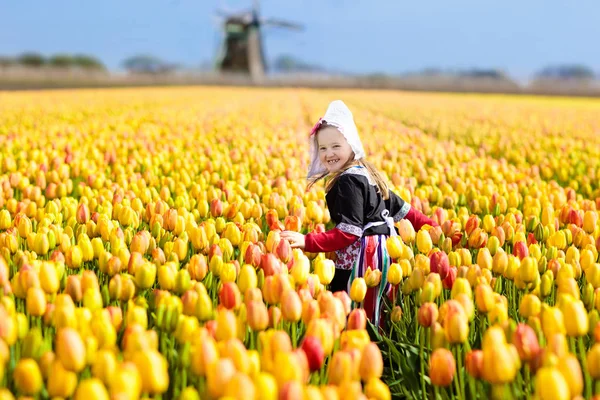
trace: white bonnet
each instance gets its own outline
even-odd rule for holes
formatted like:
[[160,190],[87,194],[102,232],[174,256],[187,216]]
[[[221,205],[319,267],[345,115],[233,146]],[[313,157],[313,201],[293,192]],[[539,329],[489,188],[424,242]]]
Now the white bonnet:
[[352,113],[342,100],[334,100],[329,105],[325,114],[315,125],[312,129],[310,135],[310,150],[311,162],[309,167],[308,178],[325,173],[326,169],[319,161],[317,140],[316,133],[320,127],[324,122],[337,128],[343,135],[349,144],[355,155],[354,159],[358,160],[365,157],[365,152],[359,137],[357,128],[354,121]]

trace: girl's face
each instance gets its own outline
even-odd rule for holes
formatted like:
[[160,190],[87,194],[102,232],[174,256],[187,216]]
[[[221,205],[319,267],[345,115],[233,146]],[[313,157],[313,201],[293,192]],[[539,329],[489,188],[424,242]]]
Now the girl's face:
[[319,131],[317,134],[317,139],[319,155],[319,159],[323,166],[325,166],[329,173],[335,172],[342,168],[348,162],[353,158],[354,154],[349,144],[341,132],[333,126],[327,126]]

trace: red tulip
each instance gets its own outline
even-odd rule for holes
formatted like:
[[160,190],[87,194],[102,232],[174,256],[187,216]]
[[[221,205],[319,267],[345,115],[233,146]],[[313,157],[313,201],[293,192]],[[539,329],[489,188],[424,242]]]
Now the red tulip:
[[513,255],[517,257],[522,261],[525,257],[529,256],[529,252],[528,248],[524,242],[520,241],[519,241],[514,244],[513,253]]
[[307,358],[310,371],[312,372],[320,370],[323,365],[325,357],[324,351],[321,342],[316,337],[310,336],[306,336],[303,341],[301,347],[305,354]]
[[465,361],[465,367],[469,375],[478,380],[481,377],[483,365],[483,350],[472,350],[466,354]]
[[281,263],[279,259],[273,254],[271,253],[261,254],[261,263],[260,268],[263,269],[265,276],[266,277],[279,274],[281,271]]
[[249,264],[256,268],[257,267],[262,264],[261,263],[261,258],[262,254],[259,246],[258,246],[254,244],[250,244],[247,248],[244,256],[244,260],[246,264]]
[[233,282],[225,282],[219,292],[219,300],[221,305],[228,309],[236,309],[240,306],[241,302],[241,294],[237,285]]
[[446,253],[442,251],[438,251],[431,254],[430,259],[430,272],[439,274],[440,278],[443,280],[447,277],[450,271],[450,266],[448,257]]
[[478,228],[480,224],[480,220],[478,216],[476,215],[471,215],[467,221],[465,225],[465,230],[467,235],[470,236],[473,231]]
[[445,289],[449,289],[451,290],[457,277],[457,275],[458,271],[456,267],[450,267],[449,272],[447,276],[442,282]]
[[540,347],[537,336],[531,326],[523,323],[519,323],[513,335],[512,341],[516,348],[520,358],[524,361],[531,361],[540,351]]
[[349,313],[347,325],[347,330],[361,330],[366,329],[367,316],[365,310],[361,308],[356,308]]

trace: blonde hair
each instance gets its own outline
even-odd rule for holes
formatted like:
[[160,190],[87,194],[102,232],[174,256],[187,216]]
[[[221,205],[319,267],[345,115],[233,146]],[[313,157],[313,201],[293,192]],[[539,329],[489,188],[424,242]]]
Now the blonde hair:
[[[337,171],[331,174],[327,171],[309,180],[309,183],[306,189],[311,190],[312,186],[322,179],[328,178],[325,185],[325,192],[327,193],[332,188],[343,173],[350,168],[357,166],[361,166],[365,168],[371,178],[375,183],[378,193],[381,193],[384,200],[389,199],[389,186],[384,177],[377,169],[374,165],[364,159],[355,160],[352,158],[347,161],[345,165]],[[321,129],[328,125],[324,122],[315,134],[315,137]]]

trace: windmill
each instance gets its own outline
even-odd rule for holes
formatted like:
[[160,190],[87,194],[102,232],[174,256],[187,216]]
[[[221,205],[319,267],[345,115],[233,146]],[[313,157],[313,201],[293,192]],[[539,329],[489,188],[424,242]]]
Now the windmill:
[[253,9],[237,13],[227,13],[219,10],[216,15],[221,18],[225,37],[221,47],[221,53],[217,61],[217,67],[221,72],[246,74],[256,81],[263,78],[266,70],[266,65],[264,51],[264,45],[261,32],[262,27],[271,26],[300,31],[304,28],[298,24],[274,18],[263,19],[259,17],[259,0],[253,0]]

